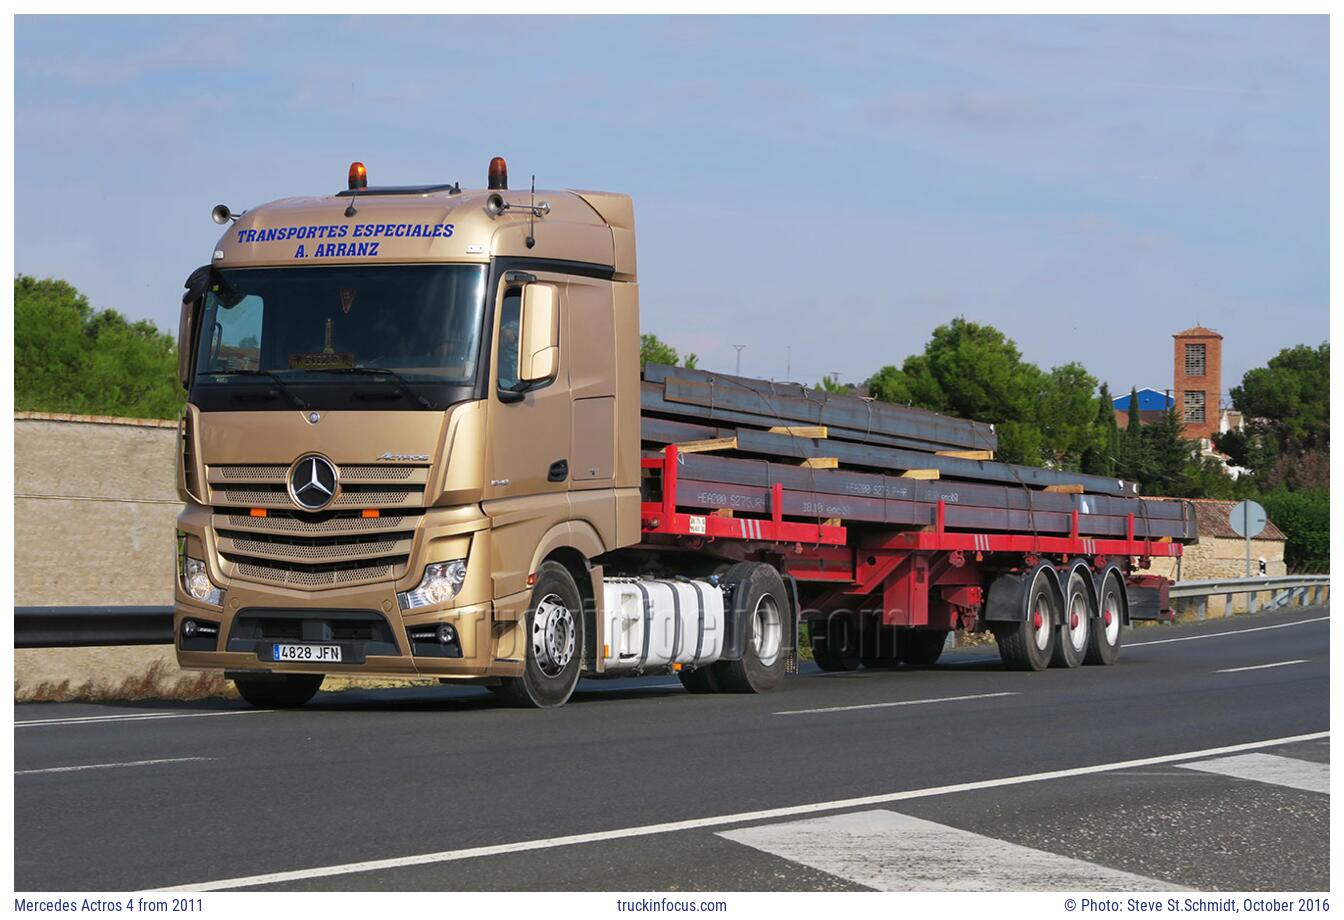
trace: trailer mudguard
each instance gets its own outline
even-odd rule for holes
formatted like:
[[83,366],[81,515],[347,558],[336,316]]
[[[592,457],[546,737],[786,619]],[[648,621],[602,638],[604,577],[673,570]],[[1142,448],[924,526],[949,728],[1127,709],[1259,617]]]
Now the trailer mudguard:
[[984,620],[992,622],[1020,622],[1026,619],[1026,596],[1039,571],[1045,571],[1059,602],[1056,606],[1057,610],[1063,610],[1063,591],[1058,573],[1048,562],[1042,562],[1033,568],[1025,571],[1000,575],[991,583],[985,605]]
[[1113,576],[1119,585],[1122,604],[1122,624],[1127,626],[1131,624],[1129,592],[1130,587],[1125,574],[1118,566],[1112,564],[1095,573],[1094,582],[1097,598],[1100,599],[1105,580],[1109,576]]

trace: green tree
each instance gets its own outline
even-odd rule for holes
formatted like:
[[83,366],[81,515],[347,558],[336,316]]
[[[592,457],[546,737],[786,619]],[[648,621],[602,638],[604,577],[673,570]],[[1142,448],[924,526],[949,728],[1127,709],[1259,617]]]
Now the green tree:
[[890,365],[881,369],[867,381],[868,392],[878,399],[927,409],[996,425],[998,457],[1007,462],[1080,469],[1085,453],[1097,446],[1095,380],[1077,363],[1060,366],[1047,373],[1023,359],[1017,346],[998,329],[959,318],[935,329],[922,354],[909,356],[900,367]]
[[65,281],[18,275],[15,280],[15,409],[148,418],[174,418],[185,399],[177,379],[176,345],[172,337],[147,321],[130,322],[115,310],[93,311],[84,295]]
[[1325,484],[1327,477],[1321,475],[1321,466],[1328,466],[1329,434],[1329,344],[1315,347],[1300,345],[1280,351],[1265,367],[1250,369],[1230,392],[1234,405],[1246,418],[1244,432],[1230,432],[1215,439],[1218,447],[1238,464],[1252,469],[1263,486],[1270,490],[1284,483],[1291,488],[1309,488]]
[[1314,489],[1294,492],[1283,487],[1260,498],[1270,519],[1282,530],[1287,538],[1285,561],[1291,572],[1329,573],[1330,518],[1328,489]]
[[1116,464],[1120,449],[1120,435],[1115,416],[1114,401],[1107,384],[1102,382],[1098,403],[1098,410],[1095,424],[1096,440],[1092,447],[1083,454],[1083,472],[1111,477],[1116,475]]
[[829,393],[841,395],[851,395],[855,388],[851,385],[841,383],[830,375],[826,375],[822,379],[815,387],[814,389]]
[[673,366],[681,366],[691,369],[697,368],[698,356],[693,353],[687,355],[683,362],[676,349],[661,340],[653,334],[641,334],[641,368],[649,363]]
[[1139,480],[1142,493],[1150,495],[1185,496],[1189,482],[1187,468],[1198,459],[1194,442],[1183,438],[1183,422],[1175,407],[1171,407],[1154,423],[1142,428],[1141,433],[1146,463],[1145,477]]

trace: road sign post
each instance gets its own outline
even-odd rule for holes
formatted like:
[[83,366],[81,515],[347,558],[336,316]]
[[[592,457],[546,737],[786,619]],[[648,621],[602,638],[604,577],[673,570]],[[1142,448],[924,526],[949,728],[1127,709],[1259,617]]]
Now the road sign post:
[[1235,533],[1245,538],[1245,552],[1246,578],[1251,577],[1251,540],[1263,531],[1267,522],[1267,515],[1264,508],[1259,503],[1249,500],[1243,500],[1234,507],[1229,514],[1229,523]]

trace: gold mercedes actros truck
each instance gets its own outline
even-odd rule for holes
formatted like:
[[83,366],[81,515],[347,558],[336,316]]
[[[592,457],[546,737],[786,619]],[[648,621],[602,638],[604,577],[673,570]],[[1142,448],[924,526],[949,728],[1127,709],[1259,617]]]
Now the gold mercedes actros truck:
[[[1042,537],[1049,516],[1032,518],[1032,535],[951,533],[958,510],[943,507],[987,487],[970,486],[929,499],[894,491],[878,520],[929,525],[847,529],[839,516],[864,516],[868,504],[837,506],[772,485],[746,493],[740,482],[677,485],[678,468],[699,469],[673,443],[682,435],[722,430],[659,420],[664,453],[641,455],[642,383],[633,209],[630,197],[597,191],[510,191],[503,159],[494,158],[483,191],[448,185],[372,187],[358,162],[337,195],[283,199],[236,214],[221,204],[212,215],[225,229],[209,263],[188,277],[179,326],[179,376],[189,395],[180,427],[178,488],[186,507],[178,518],[174,642],[182,668],[224,671],[247,701],[260,706],[299,706],[315,695],[325,675],[420,677],[485,684],[517,704],[542,707],[564,704],[580,677],[675,672],[692,691],[759,692],[776,684],[794,658],[800,605],[865,637],[867,624],[840,610],[841,600],[878,593],[887,604],[875,623],[901,640],[898,650],[869,649],[863,664],[933,661],[949,629],[976,624],[994,628],[1006,662],[1022,667],[1114,661],[1135,588],[1126,557],[1179,554],[1179,541],[1154,548],[1151,520],[1101,508],[1127,499],[1039,493],[1037,501],[1080,502],[1069,538]],[[863,651],[828,629],[812,629],[813,650],[823,668],[857,667]],[[1000,529],[1026,526],[989,509],[966,521]],[[759,476],[758,459],[716,469]],[[765,439],[807,434],[785,427],[754,433]],[[810,489],[832,471],[813,469]]]

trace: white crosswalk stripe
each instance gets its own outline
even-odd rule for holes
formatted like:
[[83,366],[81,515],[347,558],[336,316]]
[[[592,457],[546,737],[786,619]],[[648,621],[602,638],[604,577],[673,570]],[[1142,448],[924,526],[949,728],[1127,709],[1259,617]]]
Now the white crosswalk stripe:
[[1260,753],[1249,753],[1178,765],[1182,768],[1318,793],[1329,794],[1329,764]]
[[874,889],[885,891],[1157,891],[1180,890],[1175,884],[1020,845],[887,810],[870,810],[783,823],[762,825],[720,832],[721,837]]

